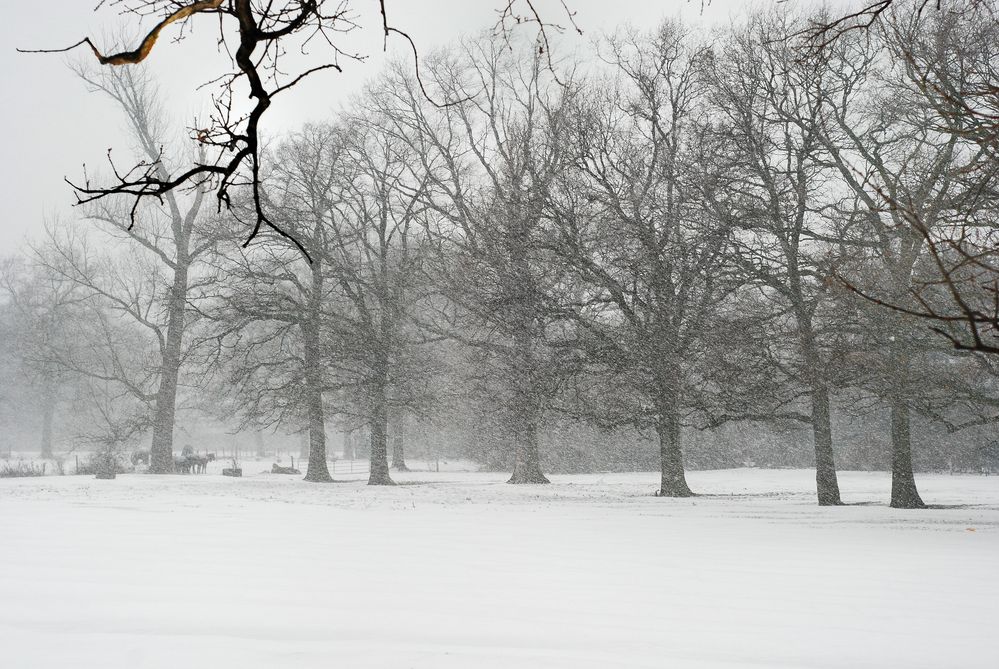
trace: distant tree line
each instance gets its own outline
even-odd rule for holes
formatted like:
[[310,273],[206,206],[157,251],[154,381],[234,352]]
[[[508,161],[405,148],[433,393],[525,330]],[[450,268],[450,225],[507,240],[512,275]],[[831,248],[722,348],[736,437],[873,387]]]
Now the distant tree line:
[[[555,425],[565,435],[577,426],[656,439],[663,497],[691,496],[685,475],[684,440],[739,441],[738,425],[803,426],[811,432],[818,504],[841,504],[836,463],[844,416],[858,416],[887,432],[894,508],[922,508],[913,471],[913,431],[954,433],[997,423],[999,398],[989,310],[995,298],[996,159],[993,130],[997,19],[992,4],[968,1],[929,12],[890,2],[864,30],[843,30],[817,49],[801,37],[828,17],[797,14],[786,4],[748,16],[720,35],[709,36],[670,20],[651,31],[621,30],[597,41],[591,54],[565,54],[504,33],[470,38],[421,58],[419,74],[400,62],[390,66],[334,120],[307,126],[259,150],[259,179],[241,189],[229,183],[230,208],[203,207],[208,181],[142,201],[97,197],[84,211],[94,226],[52,224],[30,253],[5,264],[3,323],[17,333],[3,363],[19,366],[53,412],[71,391],[104,407],[95,423],[118,435],[152,432],[152,471],[169,471],[178,402],[227,421],[308,434],[310,481],[328,481],[327,428],[364,429],[370,441],[370,484],[392,484],[389,454],[403,468],[405,425],[477,425],[516,483],[545,483],[542,442]],[[156,112],[155,87],[140,68],[82,72],[92,87],[114,99],[126,115],[143,158],[158,171],[192,160]],[[247,220],[273,223],[244,247]]]

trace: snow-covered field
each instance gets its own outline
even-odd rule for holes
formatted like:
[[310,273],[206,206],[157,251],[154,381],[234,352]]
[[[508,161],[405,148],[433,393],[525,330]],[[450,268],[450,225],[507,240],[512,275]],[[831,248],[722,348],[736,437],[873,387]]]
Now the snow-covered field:
[[918,479],[925,501],[947,507],[916,512],[887,509],[888,475],[845,472],[841,476],[846,508],[821,509],[813,505],[811,471],[732,470],[690,473],[690,483],[703,496],[688,500],[657,499],[655,474],[555,476],[551,486],[509,487],[502,475],[447,472],[398,475],[396,488],[367,488],[358,477],[325,487],[271,474],[243,478],[126,475],[110,482],[75,476],[0,480],[0,666],[7,668],[257,668],[609,668],[996,668],[999,660],[999,477],[924,475]]

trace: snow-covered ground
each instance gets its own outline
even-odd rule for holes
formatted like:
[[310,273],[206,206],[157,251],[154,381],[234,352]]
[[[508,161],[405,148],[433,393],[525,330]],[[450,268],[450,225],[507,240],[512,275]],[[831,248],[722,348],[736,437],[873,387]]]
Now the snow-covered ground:
[[844,509],[813,506],[811,471],[732,470],[690,473],[689,480],[702,496],[687,500],[657,499],[655,474],[555,476],[551,486],[509,487],[503,475],[450,472],[396,475],[396,488],[367,488],[359,475],[332,485],[307,484],[294,477],[256,475],[243,478],[125,475],[112,482],[73,476],[0,480],[0,668],[365,668],[713,668],[992,668],[999,667],[999,477],[924,475],[917,479],[925,500],[946,508],[905,512],[885,507],[890,482],[886,474],[843,472]]

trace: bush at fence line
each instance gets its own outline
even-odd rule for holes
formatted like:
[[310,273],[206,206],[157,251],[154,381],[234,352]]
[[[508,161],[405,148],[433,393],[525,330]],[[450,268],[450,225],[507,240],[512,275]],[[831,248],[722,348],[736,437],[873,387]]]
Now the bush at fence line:
[[42,463],[40,467],[32,463],[19,462],[13,464],[9,463],[0,466],[0,478],[33,477],[45,476],[47,463]]
[[[101,468],[102,462],[102,458],[101,454],[94,454],[88,458],[80,460],[76,470],[74,474],[81,475],[96,475]],[[115,467],[113,472],[116,474],[127,473],[135,471],[134,467],[126,466],[119,457],[114,460]]]

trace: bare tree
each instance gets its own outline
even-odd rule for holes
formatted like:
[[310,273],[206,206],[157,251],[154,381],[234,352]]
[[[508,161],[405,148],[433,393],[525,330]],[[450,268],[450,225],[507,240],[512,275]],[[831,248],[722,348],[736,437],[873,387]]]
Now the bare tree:
[[[44,242],[33,249],[33,261],[72,290],[86,311],[76,322],[78,345],[64,349],[49,348],[47,352],[54,364],[74,375],[113,388],[112,393],[125,393],[152,415],[156,413],[158,394],[164,361],[160,293],[164,278],[156,261],[147,255],[133,255],[94,247],[94,235],[66,225],[49,225]],[[173,467],[172,451],[167,450],[168,464],[159,471],[171,472]]]
[[[155,272],[164,285],[162,294],[158,285],[149,287],[158,294],[148,296],[157,302],[157,313],[142,317],[157,340],[162,358],[156,396],[150,453],[150,472],[165,473],[173,470],[173,438],[179,377],[185,349],[185,334],[192,316],[189,306],[189,296],[204,286],[209,277],[196,275],[196,264],[215,243],[214,236],[204,234],[205,217],[202,210],[206,189],[196,187],[189,197],[170,191],[163,193],[158,206],[148,203],[140,209],[128,209],[109,201],[94,201],[86,210],[87,216],[105,229],[112,237],[128,239],[137,243],[157,268]],[[169,124],[158,110],[161,106],[155,84],[141,66],[123,69],[89,71],[81,68],[80,75],[94,91],[110,97],[124,113],[140,154],[158,177],[166,178],[170,163],[180,159],[165,156],[163,147],[169,137]],[[96,278],[79,275],[78,281],[95,283]],[[135,226],[137,216],[143,224]]]
[[3,337],[16,361],[16,369],[7,380],[18,385],[22,397],[27,389],[37,398],[35,404],[40,412],[40,457],[51,458],[54,454],[53,446],[59,409],[70,397],[65,386],[75,384],[76,379],[60,361],[70,357],[79,344],[78,332],[79,322],[88,299],[74,284],[65,281],[56,273],[22,258],[7,258],[0,263],[0,293],[6,297],[7,316],[4,320],[8,329]]
[[[358,117],[341,126],[308,126],[281,146],[272,176],[265,183],[267,205],[275,219],[280,220],[309,252],[311,263],[297,261],[286,238],[266,238],[223,264],[234,282],[222,298],[222,318],[230,352],[239,359],[238,386],[252,391],[251,414],[283,422],[296,419],[293,403],[269,406],[260,391],[302,397],[310,436],[309,480],[330,480],[325,461],[325,416],[327,403],[338,413],[369,424],[371,437],[371,485],[392,484],[388,463],[388,428],[392,414],[412,408],[419,397],[416,348],[421,338],[406,328],[407,302],[417,284],[415,247],[410,243],[416,210],[413,187],[401,183],[408,175],[409,159],[405,145],[377,131],[377,126]],[[279,375],[280,369],[297,371]]]
[[[309,208],[304,220],[313,220],[324,243],[314,246],[313,263],[323,265],[322,275],[337,299],[328,327],[332,343],[332,357],[325,360],[334,381],[330,389],[338,393],[340,409],[362,418],[370,427],[371,445],[370,485],[391,484],[388,459],[388,431],[394,391],[404,388],[407,374],[399,363],[408,351],[403,322],[407,286],[413,277],[410,236],[415,214],[414,201],[400,181],[408,175],[406,154],[400,152],[400,144],[373,130],[374,126],[354,118],[348,127],[314,127],[294,146],[295,156],[278,170],[283,203],[290,204],[295,192],[309,193]],[[315,172],[325,181],[316,184]]]
[[[606,405],[609,421],[654,429],[660,443],[661,496],[678,497],[693,495],[685,479],[681,439],[685,410],[691,406],[690,381],[714,312],[734,286],[726,272],[723,255],[728,243],[728,223],[703,206],[704,194],[716,188],[717,176],[707,169],[713,149],[704,133],[700,109],[705,97],[704,60],[706,54],[683,26],[668,21],[650,34],[629,33],[607,40],[604,57],[615,70],[615,81],[595,84],[586,97],[597,102],[582,106],[576,141],[576,177],[565,180],[550,202],[557,225],[554,243],[562,260],[575,272],[583,287],[564,311],[580,331],[577,335],[591,359],[602,367],[589,388]],[[596,87],[611,91],[602,97]]]
[[[219,245],[214,261],[221,282],[205,309],[209,322],[202,336],[206,341],[207,364],[228,402],[217,407],[225,417],[239,416],[242,426],[265,427],[279,425],[304,429],[308,437],[308,466],[305,481],[332,482],[327,463],[326,403],[323,396],[330,383],[327,369],[332,349],[327,331],[333,302],[322,256],[316,252],[314,262],[306,264],[288,238],[264,236],[244,250],[233,245]],[[296,211],[293,225],[300,243],[311,249],[321,248],[325,241],[322,225],[306,206],[323,211],[325,191],[316,192],[313,188],[330,183],[332,172],[319,164],[299,162],[310,133],[307,129],[285,149],[287,169],[301,168],[307,179],[295,185],[296,200],[290,201],[288,185],[280,208],[284,217]],[[231,230],[234,239],[239,235],[238,229]],[[329,154],[315,159],[330,160]]]
[[802,57],[793,43],[796,27],[786,13],[755,16],[731,35],[712,61],[711,78],[713,103],[720,121],[718,131],[721,141],[730,144],[726,151],[730,164],[725,187],[714,190],[713,208],[744,232],[734,237],[732,257],[751,280],[779,304],[775,315],[787,314],[793,322],[791,332],[800,361],[788,375],[789,382],[807,388],[815,454],[817,494],[820,506],[841,504],[834,459],[831,414],[831,392],[817,312],[831,285],[828,279],[829,245],[822,239],[824,222],[816,211],[823,203],[825,184],[830,178],[818,129],[824,121],[821,101],[807,91],[826,75],[822,56]]
[[513,483],[548,483],[540,467],[538,435],[543,416],[563,380],[546,343],[546,330],[553,317],[547,296],[563,271],[539,241],[546,233],[544,202],[549,183],[566,164],[552,125],[569,99],[539,52],[524,58],[524,51],[511,50],[498,38],[466,42],[431,65],[435,85],[444,99],[454,103],[436,110],[423,99],[416,82],[397,69],[393,83],[379,101],[394,129],[411,144],[420,162],[414,176],[425,184],[426,226],[434,249],[432,273],[447,299],[441,332],[460,319],[461,327],[450,327],[450,334],[487,355],[502,376],[502,390],[513,452]]
[[[853,263],[857,273],[851,275],[846,263],[836,271],[864,293],[880,295],[886,303],[911,305],[913,284],[921,257],[927,252],[926,235],[909,224],[908,212],[915,212],[927,232],[942,225],[953,203],[964,196],[957,170],[960,153],[958,137],[939,132],[928,106],[920,102],[919,88],[904,76],[905,62],[882,37],[883,33],[867,33],[838,41],[831,57],[830,76],[816,92],[828,113],[819,133],[830,162],[851,194],[828,213],[838,220],[840,243],[853,250]],[[909,395],[916,389],[913,376],[914,349],[919,339],[912,322],[900,312],[887,311],[869,322],[884,354],[882,394],[892,413],[892,506],[912,509],[923,506],[912,474]],[[904,209],[890,203],[905,203]]]
[[369,484],[389,484],[388,447],[390,425],[395,425],[396,469],[404,469],[401,426],[406,412],[418,411],[428,398],[427,359],[421,352],[426,336],[415,324],[412,307],[421,303],[422,258],[418,218],[423,209],[426,181],[414,178],[410,167],[416,159],[411,147],[386,128],[376,114],[362,112],[348,119],[348,165],[343,198],[331,203],[330,226],[334,239],[328,257],[332,274],[350,308],[340,319],[354,330],[348,341],[355,342],[343,352],[363,373],[364,407],[371,433],[371,467]]

